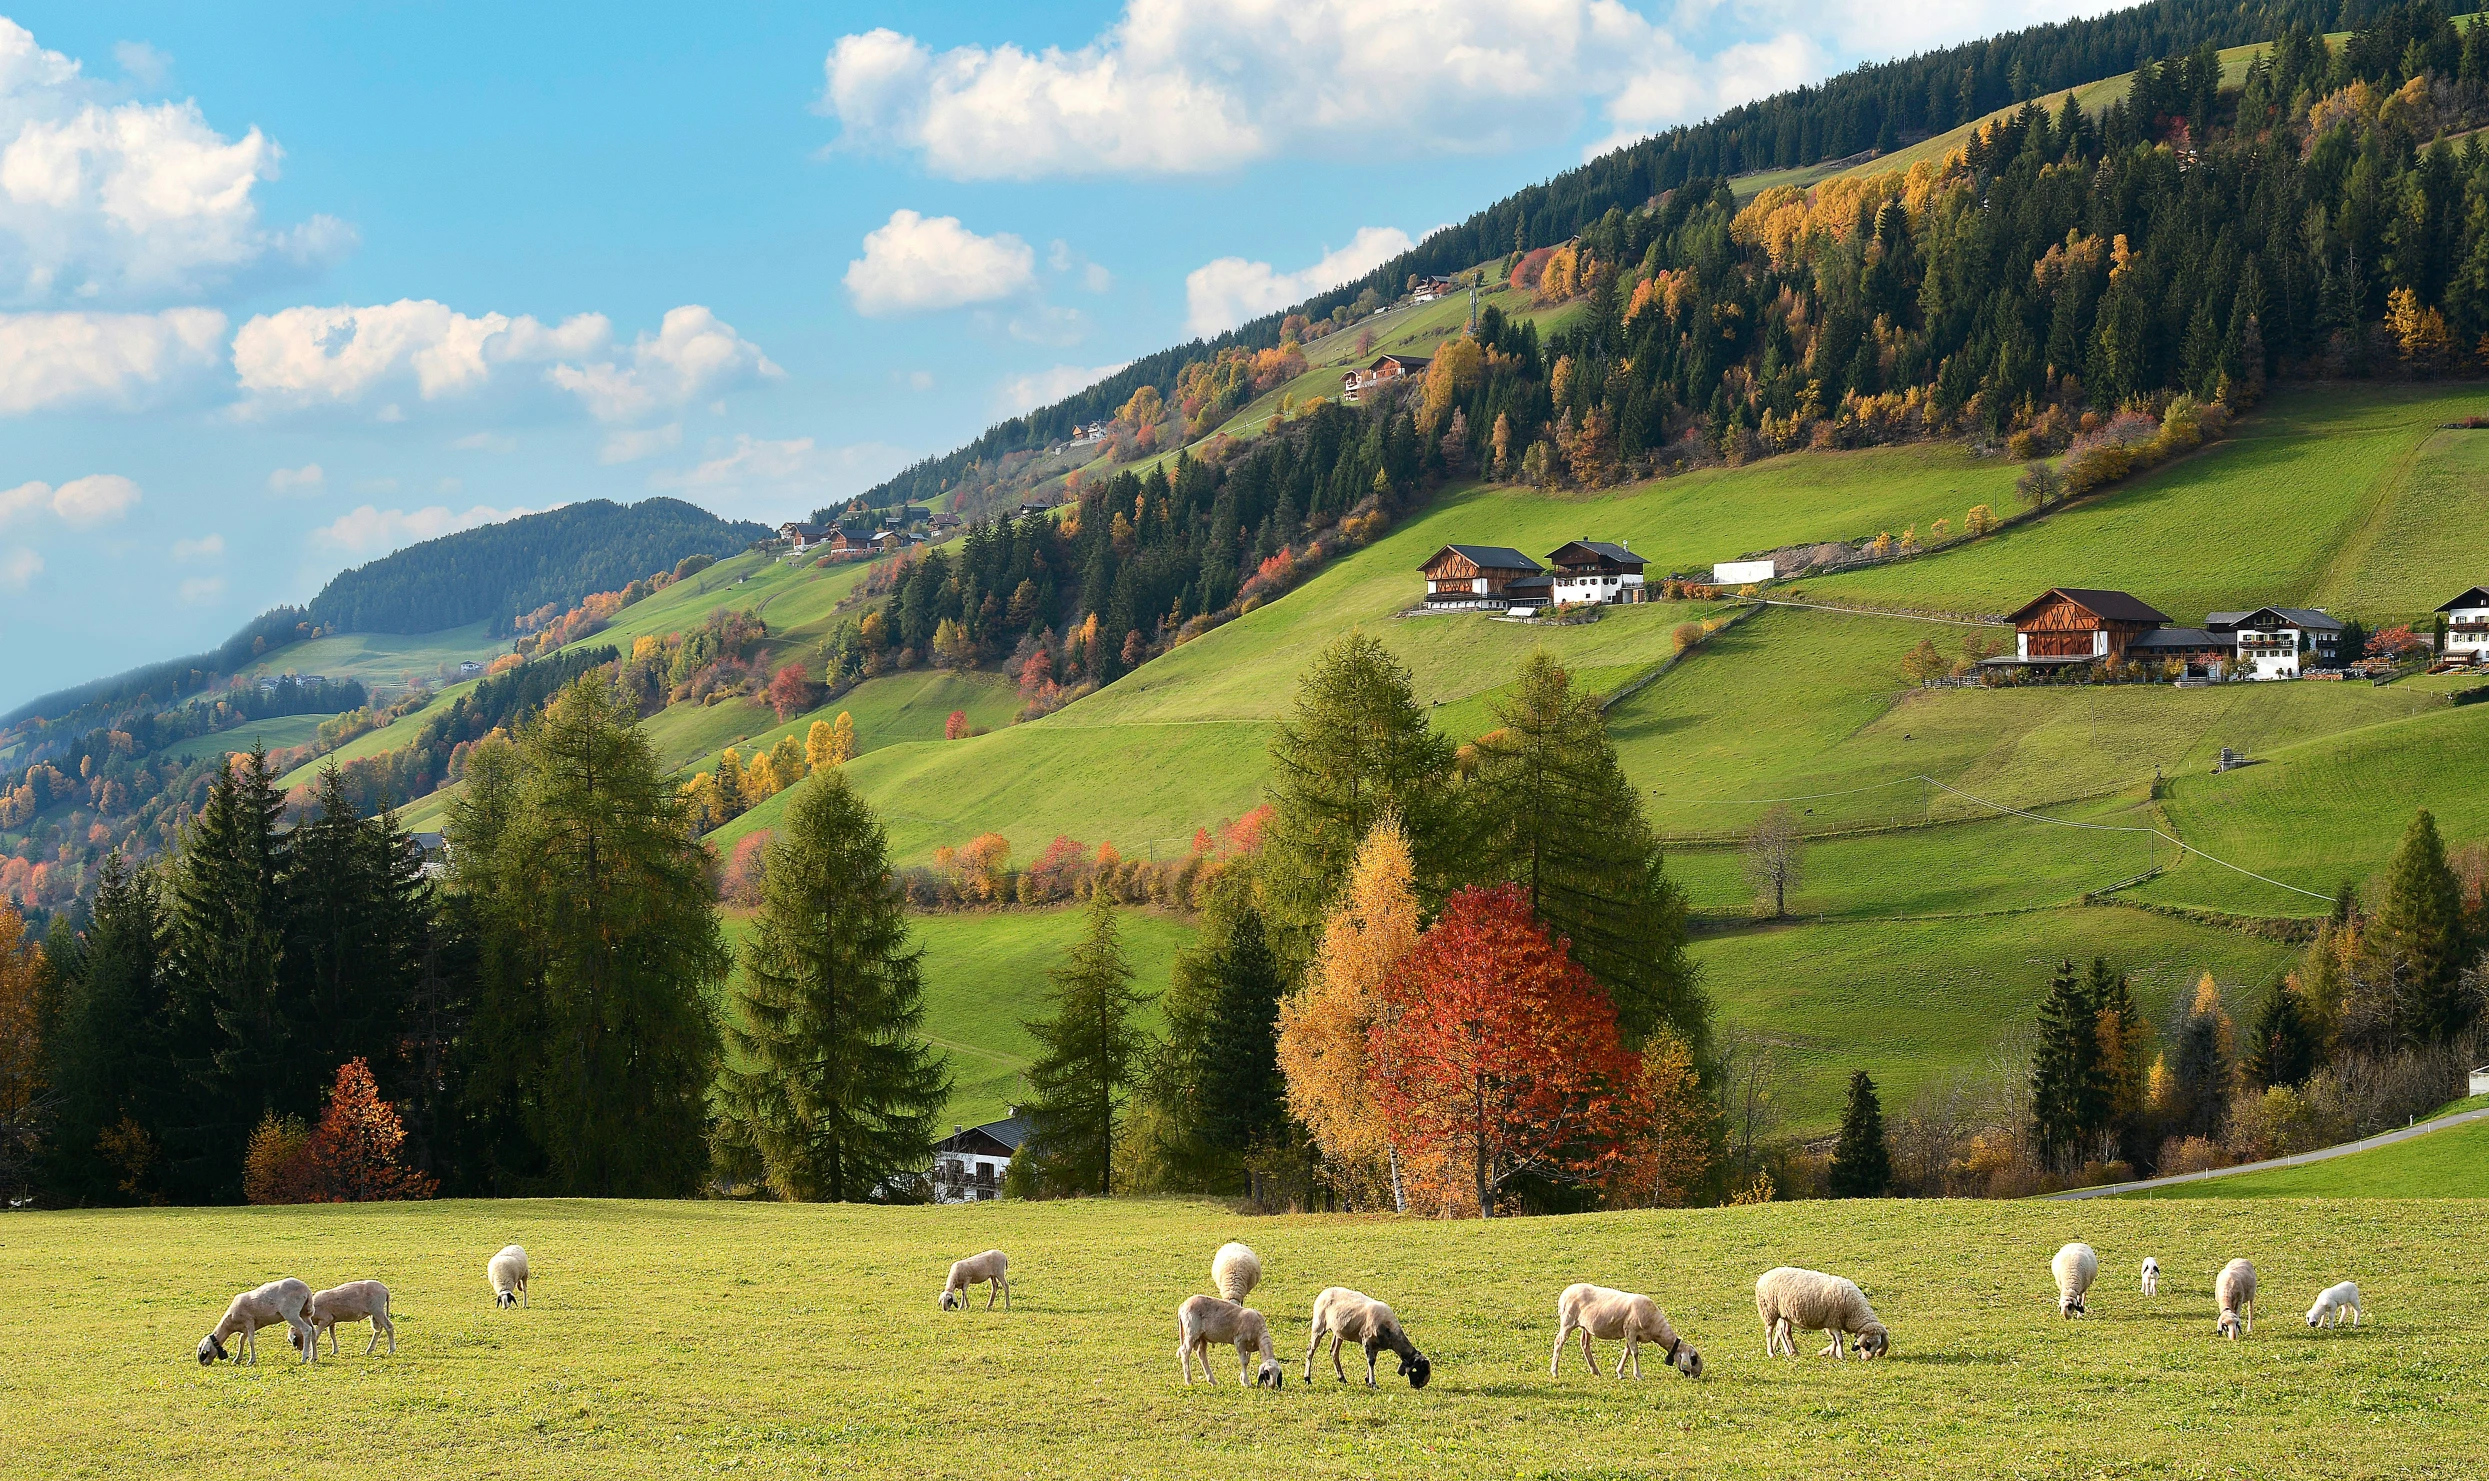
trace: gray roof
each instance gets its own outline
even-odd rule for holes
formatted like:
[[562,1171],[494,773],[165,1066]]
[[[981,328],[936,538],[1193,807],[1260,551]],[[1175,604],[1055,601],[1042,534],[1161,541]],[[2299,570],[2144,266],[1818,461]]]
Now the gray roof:
[[2163,627],[2138,635],[2128,645],[2129,649],[2160,649],[2189,650],[2207,648],[2236,648],[2236,637],[2231,634],[2218,634],[2198,628]]
[[[2211,612],[2206,619],[2206,627],[2215,632],[2225,632],[2244,627],[2291,626],[2310,631],[2342,631],[2345,624],[2321,610],[2270,606],[2246,611]],[[2271,621],[2257,621],[2269,617]]]
[[1589,552],[1603,560],[1638,569],[1646,564],[1645,560],[1622,545],[1602,541],[1576,540],[1550,554],[1549,562],[1557,562],[1567,550],[1580,549]]
[[1511,547],[1454,543],[1442,548],[1458,553],[1484,569],[1517,569],[1535,573],[1543,569],[1537,561]]

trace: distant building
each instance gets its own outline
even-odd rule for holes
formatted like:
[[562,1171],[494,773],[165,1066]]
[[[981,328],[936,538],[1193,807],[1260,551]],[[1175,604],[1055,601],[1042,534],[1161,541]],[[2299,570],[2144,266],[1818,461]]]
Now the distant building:
[[955,1127],[954,1134],[936,1144],[932,1176],[933,1202],[942,1204],[997,1199],[1007,1165],[1030,1131],[1028,1120],[1012,1105],[1004,1119],[969,1128]]
[[1769,581],[1777,575],[1775,563],[1771,558],[1714,563],[1713,584],[1725,586],[1741,586]]
[[1551,599],[1556,606],[1601,603],[1629,603],[1643,600],[1645,561],[1621,544],[1576,539],[1548,555],[1547,562],[1553,572]]
[[1430,357],[1383,354],[1362,370],[1352,369],[1346,373],[1343,384],[1342,400],[1348,404],[1357,404],[1366,392],[1405,376],[1422,375],[1431,363]]
[[1411,295],[1412,302],[1421,304],[1433,301],[1449,295],[1455,291],[1455,284],[1447,277],[1427,277],[1419,279]]
[[800,552],[827,542],[834,533],[833,528],[800,522],[789,522],[779,525],[778,530],[780,538],[786,541],[794,551]]
[[465,660],[460,663],[458,671],[462,677],[471,677],[481,673],[485,667],[484,662],[473,660]]
[[2072,664],[2103,658],[2123,658],[2129,646],[2143,634],[2167,626],[2173,619],[2123,591],[2054,587],[2008,617],[2017,632],[2015,660],[2027,664]]
[[960,529],[964,523],[961,517],[952,513],[945,512],[933,515],[930,521],[930,529],[940,534]]
[[1526,578],[1544,578],[1544,568],[1536,561],[1512,547],[1460,544],[1444,546],[1420,567],[1426,581],[1424,604],[1430,610],[1457,610],[1509,606],[1508,587]]
[[2331,668],[2343,661],[2338,648],[2345,624],[2320,609],[2267,607],[2253,610],[2209,613],[2204,627],[2211,635],[2228,635],[2233,644],[2237,674],[2257,680],[2298,678],[2309,666]]
[[2437,609],[2448,621],[2443,655],[2466,655],[2477,661],[2489,662],[2489,587],[2474,586]]
[[1024,501],[1017,506],[1017,517],[1024,517],[1047,514],[1054,506],[1041,501]]

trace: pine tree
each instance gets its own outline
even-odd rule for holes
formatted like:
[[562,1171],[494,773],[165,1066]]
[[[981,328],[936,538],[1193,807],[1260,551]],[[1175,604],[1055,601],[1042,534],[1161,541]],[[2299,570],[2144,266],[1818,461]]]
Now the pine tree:
[[924,1037],[920,950],[911,944],[903,902],[890,868],[883,828],[838,768],[826,767],[797,788],[770,851],[763,908],[745,945],[733,1044],[752,1069],[727,1075],[725,1141],[754,1153],[770,1188],[785,1199],[856,1201],[931,1164],[938,1116],[953,1087],[945,1064]]
[[2254,1086],[2296,1086],[2304,1082],[2317,1066],[2316,1048],[2296,995],[2284,981],[2271,984],[2263,1007],[2259,1014],[2243,1067]]
[[2043,1163],[2062,1168],[2079,1161],[2086,1136],[2098,1128],[2098,1090],[2099,1063],[2097,1021],[2099,1009],[2071,961],[2064,961],[2055,972],[2039,1012],[2039,1041],[2034,1052],[2031,1087],[2033,1132]]
[[117,851],[105,857],[87,931],[74,962],[63,962],[52,1033],[46,1038],[47,1075],[60,1100],[43,1181],[64,1203],[108,1203],[135,1192],[118,1186],[132,1175],[98,1155],[105,1132],[123,1123],[159,1129],[180,1090],[163,1042],[166,924],[158,874],[152,867],[131,868]]
[[2392,983],[2391,1018],[2406,1041],[2417,1044],[2446,1043],[2471,1024],[2478,1008],[2462,986],[2462,909],[2460,884],[2447,864],[2431,812],[2421,808],[2410,823],[2389,866],[2385,890],[2363,939],[2380,980]]
[[427,926],[428,890],[413,842],[398,828],[393,811],[367,820],[356,808],[339,770],[332,762],[316,780],[316,812],[288,835],[285,879],[287,937],[280,969],[284,999],[302,1014],[286,1093],[277,1103],[291,1114],[315,1110],[337,1067],[357,1058],[379,1063],[383,1074],[394,1074],[394,1057],[405,1031]]
[[1852,1073],[1839,1135],[1829,1167],[1829,1188],[1835,1198],[1866,1198],[1883,1196],[1890,1190],[1892,1171],[1878,1093],[1872,1080],[1863,1070]]
[[1031,1121],[1030,1147],[1049,1187],[1110,1194],[1117,1122],[1148,1045],[1134,1018],[1147,999],[1131,990],[1132,969],[1122,947],[1114,902],[1104,889],[1092,889],[1085,910],[1085,934],[1050,975],[1049,1018],[1023,1024],[1041,1048],[1027,1075],[1034,1099],[1025,1110]]
[[1215,989],[1203,1048],[1202,1105],[1204,1129],[1212,1146],[1238,1156],[1276,1141],[1286,1129],[1284,1086],[1276,1061],[1277,1015],[1286,980],[1280,963],[1267,946],[1261,915],[1248,901],[1238,913],[1209,966]]

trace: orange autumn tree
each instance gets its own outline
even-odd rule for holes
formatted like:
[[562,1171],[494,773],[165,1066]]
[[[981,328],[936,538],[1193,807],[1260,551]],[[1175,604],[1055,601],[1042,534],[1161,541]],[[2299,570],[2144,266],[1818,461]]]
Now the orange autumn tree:
[[1480,1217],[1493,1217],[1495,1198],[1511,1180],[1525,1174],[1576,1184],[1611,1185],[1630,1170],[1635,1140],[1653,1121],[1640,1058],[1622,1046],[1611,1001],[1588,973],[1540,928],[1519,885],[1464,889],[1453,897],[1386,984],[1387,1011],[1368,1033],[1377,1100],[1402,1145],[1427,1147],[1445,1199],[1473,1198]]
[[397,1155],[406,1133],[392,1104],[380,1098],[367,1062],[359,1057],[340,1067],[323,1116],[304,1149],[309,1191],[314,1202],[354,1202],[429,1199],[437,1189],[435,1178],[398,1164]]
[[1403,1205],[1389,1123],[1371,1094],[1367,1037],[1382,1015],[1385,983],[1420,939],[1410,844],[1397,819],[1387,816],[1375,824],[1357,850],[1343,901],[1327,920],[1311,972],[1280,1004],[1277,1055],[1291,1113],[1303,1124],[1326,1160],[1353,1187],[1380,1172],[1390,1176],[1395,1205]]
[[42,1068],[39,1001],[45,966],[39,945],[25,938],[23,919],[12,906],[0,902],[0,1190],[17,1197],[28,1184],[49,1099]]

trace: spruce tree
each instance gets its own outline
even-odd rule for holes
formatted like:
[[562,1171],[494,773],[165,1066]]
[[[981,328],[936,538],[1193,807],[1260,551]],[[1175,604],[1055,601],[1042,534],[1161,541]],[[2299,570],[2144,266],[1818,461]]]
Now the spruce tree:
[[1241,908],[1209,964],[1214,989],[1202,1056],[1201,1101],[1203,1128],[1212,1147],[1238,1156],[1279,1139],[1286,1127],[1284,1084],[1277,1067],[1277,1011],[1287,983],[1280,963],[1268,947],[1260,912],[1248,902]]
[[87,930],[73,961],[64,963],[53,1029],[46,1042],[49,1076],[61,1100],[44,1181],[62,1201],[78,1204],[119,1202],[152,1188],[149,1169],[116,1166],[99,1153],[106,1133],[128,1121],[155,1141],[179,1091],[163,1035],[166,923],[158,876],[152,867],[130,867],[117,850],[104,860]]
[[2269,987],[2266,1000],[2258,1016],[2243,1067],[2255,1086],[2296,1086],[2304,1082],[2317,1066],[2316,1046],[2296,996],[2286,982],[2277,980]]
[[2128,976],[2111,968],[2104,958],[2095,957],[2087,975],[2086,994],[2094,1006],[2096,1060],[2091,1111],[2098,1130],[2115,1135],[2121,1153],[2131,1158],[2142,1150],[2150,1060],[2150,1030],[2134,998]]
[[2063,961],[2053,976],[2039,1013],[2039,1041],[2034,1052],[2031,1095],[2034,1139],[2044,1164],[2062,1168],[2078,1161],[2086,1134],[2098,1128],[2098,1007],[2071,961]]
[[1023,1025],[1041,1048],[1027,1075],[1034,1100],[1024,1109],[1032,1124],[1027,1151],[1042,1165],[1042,1181],[1059,1190],[1110,1193],[1117,1121],[1148,1045],[1134,1018],[1147,1000],[1132,990],[1133,971],[1122,947],[1114,902],[1104,890],[1092,889],[1085,907],[1084,935],[1050,974],[1049,1017]]
[[285,1000],[303,1015],[281,1113],[314,1115],[341,1065],[363,1058],[386,1094],[395,1092],[399,1082],[397,1052],[406,1030],[426,932],[429,894],[413,842],[397,825],[393,811],[365,819],[349,795],[340,769],[331,763],[317,777],[314,813],[288,835],[286,937],[281,973]]
[[729,1073],[724,1089],[726,1142],[752,1152],[773,1192],[789,1200],[856,1201],[931,1164],[939,1113],[952,1091],[952,1077],[923,1034],[921,951],[913,945],[882,826],[839,769],[828,766],[798,785],[770,850],[764,903],[743,951],[738,1023],[729,1037],[751,1070]]
[[2463,987],[2461,886],[2447,863],[2431,812],[2421,808],[2410,823],[2389,866],[2385,889],[2363,943],[2378,968],[2377,979],[2392,983],[2391,1018],[2406,1041],[2422,1045],[2449,1042],[2477,1017],[2477,1005]]
[[1837,1198],[1883,1197],[1889,1190],[1893,1173],[1876,1086],[1864,1070],[1852,1073],[1839,1135],[1828,1170],[1831,1195]]

